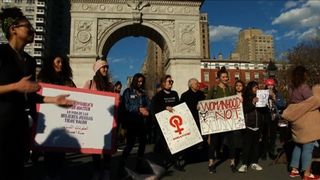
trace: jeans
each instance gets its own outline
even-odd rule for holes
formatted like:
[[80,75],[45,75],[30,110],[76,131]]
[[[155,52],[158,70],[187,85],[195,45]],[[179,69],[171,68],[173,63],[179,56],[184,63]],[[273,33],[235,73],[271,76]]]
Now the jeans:
[[300,157],[301,159],[301,171],[305,171],[311,164],[312,159],[312,155],[314,146],[314,142],[309,142],[311,143],[301,144],[296,144],[293,151],[292,155],[292,159],[290,165],[290,166],[295,168],[299,168]]

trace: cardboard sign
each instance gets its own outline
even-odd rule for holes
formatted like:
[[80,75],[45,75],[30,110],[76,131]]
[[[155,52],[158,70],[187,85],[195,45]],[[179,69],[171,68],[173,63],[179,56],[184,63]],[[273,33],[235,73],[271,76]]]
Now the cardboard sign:
[[237,95],[233,95],[235,96],[230,96],[222,98],[215,99],[209,100],[199,101],[198,105],[199,109],[199,115],[201,131],[202,135],[204,135],[223,132],[241,129],[245,129],[245,122],[242,103],[241,101],[241,97]]
[[256,96],[258,97],[258,101],[256,103],[256,107],[266,107],[268,103],[269,95],[269,90],[257,90]]
[[170,111],[165,110],[156,114],[156,118],[159,124],[168,146],[170,150],[171,154],[174,154],[196,144],[203,141],[194,119],[189,109],[186,104],[187,103],[182,103],[172,108],[174,109],[173,113],[169,112]]
[[112,152],[115,150],[115,139],[116,117],[119,98],[119,94],[83,89],[71,88],[63,86],[51,85],[41,83],[42,88],[39,93],[45,96],[54,96],[62,94],[70,94],[68,98],[77,101],[72,107],[62,107],[52,104],[40,104],[37,106],[38,116],[36,127],[34,130],[34,139],[35,141],[34,148],[46,151],[80,152],[85,153],[98,154]]

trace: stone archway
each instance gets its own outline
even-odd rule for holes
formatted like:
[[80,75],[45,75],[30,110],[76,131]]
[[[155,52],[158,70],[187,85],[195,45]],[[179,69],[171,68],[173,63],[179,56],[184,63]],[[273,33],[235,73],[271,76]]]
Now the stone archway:
[[84,82],[92,77],[93,73],[91,68],[96,56],[107,55],[111,47],[119,40],[128,36],[143,36],[151,39],[162,47],[167,49],[164,73],[171,74],[175,81],[175,85],[174,89],[180,93],[187,89],[187,82],[189,78],[194,77],[200,79],[200,61],[202,58],[201,54],[200,29],[200,7],[204,0],[191,0],[189,1],[181,0],[101,0],[71,0],[71,24],[70,55],[71,65],[74,72],[74,81],[80,88]]

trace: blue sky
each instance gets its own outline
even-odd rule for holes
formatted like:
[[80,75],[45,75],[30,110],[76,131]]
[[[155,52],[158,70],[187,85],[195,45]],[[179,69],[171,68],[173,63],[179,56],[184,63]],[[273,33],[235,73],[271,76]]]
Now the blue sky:
[[[208,13],[208,17],[210,32],[210,42],[211,58],[216,57],[220,51],[226,59],[234,50],[239,31],[251,27],[262,29],[265,33],[273,35],[274,41],[276,59],[281,59],[283,54],[289,49],[295,46],[300,42],[320,34],[320,0],[293,0],[295,1],[277,0],[206,0],[200,11]],[[110,64],[110,70],[114,81],[119,79],[124,84],[128,75],[132,75],[140,71],[140,69],[146,55],[147,39],[143,37],[130,37],[119,40],[112,48],[108,55],[108,59]]]

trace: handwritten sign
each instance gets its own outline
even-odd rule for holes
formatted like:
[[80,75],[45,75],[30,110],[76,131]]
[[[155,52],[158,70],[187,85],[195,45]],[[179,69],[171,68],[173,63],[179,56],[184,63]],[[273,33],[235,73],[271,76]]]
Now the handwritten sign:
[[54,96],[62,94],[70,94],[68,98],[77,101],[72,107],[60,107],[53,104],[40,104],[37,108],[39,114],[34,134],[35,142],[34,148],[47,151],[80,152],[84,153],[99,154],[103,152],[108,153],[114,152],[115,138],[116,118],[119,97],[118,94],[96,91],[92,91],[84,89],[80,89],[46,84],[41,84],[42,88],[39,93],[45,96]]
[[196,144],[203,141],[192,115],[186,104],[183,103],[173,107],[174,111],[172,113],[166,110],[156,114],[156,118],[159,124],[168,146],[171,154],[174,154]]
[[269,90],[257,90],[256,96],[258,97],[258,100],[256,104],[256,107],[266,107],[267,103],[268,103],[269,95]]
[[242,103],[241,101],[241,97],[237,95],[233,96],[228,97],[209,100],[199,101],[198,105],[200,109],[199,108],[199,112],[200,126],[202,135],[204,135],[223,132],[241,129],[245,129],[245,122]]

